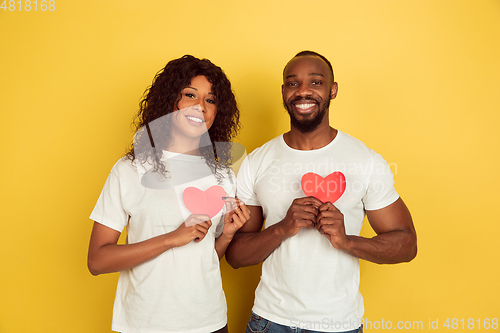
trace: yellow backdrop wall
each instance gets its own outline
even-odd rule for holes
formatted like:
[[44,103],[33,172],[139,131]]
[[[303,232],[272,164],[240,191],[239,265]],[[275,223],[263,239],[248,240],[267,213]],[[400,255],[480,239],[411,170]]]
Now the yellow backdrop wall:
[[[0,95],[2,156],[0,203],[3,211],[0,277],[0,333],[29,332],[110,332],[111,316],[117,274],[92,277],[86,267],[87,247],[92,223],[88,218],[112,165],[123,154],[132,137],[130,124],[139,100],[155,73],[171,59],[187,54],[208,58],[223,68],[233,83],[242,114],[243,128],[238,140],[250,151],[289,128],[288,117],[281,105],[280,85],[283,66],[298,50],[311,49],[326,55],[334,65],[340,93],[331,106],[331,125],[360,139],[387,159],[395,172],[396,187],[413,214],[419,238],[419,254],[412,263],[384,267],[362,261],[361,287],[366,307],[366,332],[404,325],[407,331],[420,331],[435,327],[446,331],[446,319],[454,332],[476,330],[500,316],[499,289],[497,283],[500,227],[495,210],[499,197],[500,89],[500,2],[496,0],[402,0],[232,1],[128,1],[45,1],[46,10],[24,1],[0,1]],[[231,332],[244,332],[261,267],[234,270],[222,262],[222,274],[229,307],[228,318]],[[373,234],[369,227],[363,228],[363,235]]]

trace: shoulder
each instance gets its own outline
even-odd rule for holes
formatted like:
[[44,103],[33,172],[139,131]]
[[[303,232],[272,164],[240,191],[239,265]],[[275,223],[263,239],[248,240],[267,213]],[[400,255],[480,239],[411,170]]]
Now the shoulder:
[[261,146],[253,150],[246,158],[250,163],[256,161],[261,161],[267,157],[271,156],[277,153],[282,149],[283,141],[282,135],[280,135],[271,140],[267,142]]
[[340,131],[338,131],[338,137],[339,149],[343,150],[348,154],[354,157],[355,156],[362,159],[366,159],[372,161],[375,159],[381,158],[381,155],[377,153],[372,149],[368,147],[365,143],[358,139],[350,135]]
[[121,158],[113,165],[112,170],[122,170],[135,169],[137,160],[132,161],[132,158],[128,156],[125,156]]
[[351,149],[361,152],[369,153],[371,149],[363,142],[360,140],[346,133],[339,131],[338,132],[337,136],[338,134],[339,143],[343,146],[345,146]]
[[127,177],[131,175],[131,174],[136,175],[137,173],[137,160],[132,161],[132,158],[128,156],[121,157],[113,166],[110,173],[110,174],[118,177],[119,178]]

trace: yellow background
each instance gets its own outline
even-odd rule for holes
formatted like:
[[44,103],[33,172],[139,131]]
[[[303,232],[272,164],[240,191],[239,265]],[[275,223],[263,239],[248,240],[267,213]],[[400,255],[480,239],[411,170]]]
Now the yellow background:
[[[393,165],[397,189],[411,210],[418,233],[419,254],[410,264],[383,266],[362,262],[361,286],[366,308],[365,318],[372,322],[422,321],[424,329],[407,331],[428,331],[429,320],[439,320],[439,330],[461,332],[442,325],[447,318],[473,319],[477,330],[478,319],[500,317],[498,266],[500,225],[498,221],[500,117],[500,0],[355,0],[277,1],[273,0],[153,1],[57,1],[55,11],[18,11],[0,10],[1,193],[0,332],[110,332],[112,307],[118,274],[92,277],[86,267],[87,247],[92,223],[88,218],[112,165],[123,154],[132,137],[130,124],[140,98],[156,72],[172,59],[187,54],[208,58],[223,68],[233,84],[242,114],[243,128],[238,140],[250,151],[289,128],[288,117],[281,105],[280,85],[283,66],[297,52],[309,48],[327,56],[334,66],[340,92],[331,105],[331,125],[364,141]],[[223,280],[229,307],[228,318],[231,332],[243,332],[253,300],[253,292],[259,277],[259,267],[234,270],[222,261]],[[363,235],[372,235],[370,228],[364,227]]]

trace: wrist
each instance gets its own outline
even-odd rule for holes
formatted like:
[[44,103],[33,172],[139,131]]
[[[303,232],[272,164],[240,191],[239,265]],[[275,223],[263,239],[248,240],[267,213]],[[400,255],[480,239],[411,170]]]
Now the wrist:
[[354,246],[354,238],[350,235],[346,235],[346,240],[344,244],[344,248],[342,250],[347,253],[351,254],[352,251]]
[[270,227],[269,229],[271,229],[274,235],[282,241],[290,237],[286,234],[284,227],[283,229],[283,226],[282,221]]
[[234,235],[233,233],[233,235],[229,235],[223,231],[222,233],[217,239],[225,240],[229,242],[233,239]]
[[176,241],[176,237],[174,236],[172,232],[171,232],[163,235],[163,243],[166,249],[166,250],[180,246]]

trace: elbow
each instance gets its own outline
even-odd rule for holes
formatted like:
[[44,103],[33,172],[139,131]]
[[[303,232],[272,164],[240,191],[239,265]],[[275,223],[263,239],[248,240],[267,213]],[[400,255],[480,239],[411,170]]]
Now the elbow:
[[230,266],[234,269],[238,269],[238,268],[242,267],[242,266],[233,261],[234,262],[229,261],[226,257],[226,260]]
[[241,267],[245,267],[242,264],[241,259],[237,252],[239,252],[237,248],[233,246],[233,243],[230,243],[225,253],[226,261],[233,269],[237,269]]
[[90,273],[94,276],[96,276],[102,274],[102,272],[99,268],[99,267],[98,263],[89,256],[87,262],[87,267]]
[[226,261],[233,269],[237,269],[241,267],[241,266],[235,258],[233,254],[232,256],[231,250],[230,252],[228,248],[225,253]]
[[417,255],[417,246],[416,241],[410,253],[409,259],[408,262],[414,259]]
[[416,256],[418,251],[417,248],[417,240],[415,232],[408,236],[407,243],[407,249],[408,249],[406,258],[405,262],[409,262],[413,260]]

